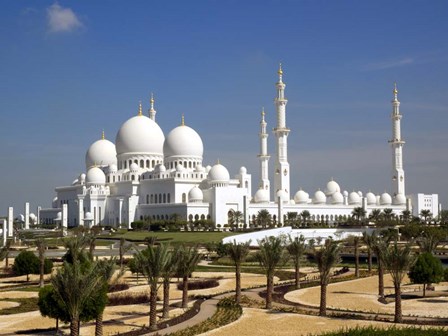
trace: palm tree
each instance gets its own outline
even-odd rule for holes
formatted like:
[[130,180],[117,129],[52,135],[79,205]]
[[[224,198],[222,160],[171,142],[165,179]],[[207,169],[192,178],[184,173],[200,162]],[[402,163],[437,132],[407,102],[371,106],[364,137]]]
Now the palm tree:
[[421,216],[419,217],[422,217],[425,223],[428,224],[428,219],[432,220],[432,212],[431,214],[430,210],[424,209],[422,210],[421,210],[419,215]]
[[381,217],[381,210],[379,209],[373,209],[369,215],[369,220],[372,221],[376,224],[377,224]]
[[382,218],[386,223],[387,224],[395,218],[395,214],[393,213],[393,209],[389,208],[384,208],[382,214]]
[[257,254],[257,258],[260,265],[263,269],[266,275],[267,279],[266,309],[272,309],[272,296],[274,281],[274,275],[277,268],[285,261],[284,254],[284,240],[280,237],[276,237],[270,236],[258,241],[260,251]]
[[306,248],[305,239],[303,235],[300,235],[300,237],[295,237],[293,240],[291,236],[289,236],[289,244],[285,246],[289,254],[292,258],[294,263],[295,271],[295,288],[298,289],[300,288],[300,263],[306,250]]
[[241,265],[245,260],[249,252],[250,241],[243,243],[237,243],[235,239],[233,243],[227,244],[226,249],[227,254],[232,261],[235,266],[236,284],[236,290],[235,288],[236,293],[235,297],[236,299],[236,303],[239,304],[241,299]]
[[101,282],[101,278],[96,267],[90,264],[88,266],[81,267],[79,260],[75,259],[76,260],[72,263],[65,261],[63,265],[52,278],[51,282],[54,288],[56,294],[66,308],[70,319],[70,336],[79,336],[79,327],[80,315],[84,304],[98,288]]
[[307,223],[311,216],[310,212],[308,210],[304,210],[300,213],[300,217],[301,217],[304,224],[308,224]]
[[360,207],[357,207],[352,210],[352,216],[356,221],[359,224],[361,224],[366,215],[366,211],[364,208]]
[[88,242],[87,237],[83,235],[79,234],[63,241],[64,246],[67,250],[67,251],[63,258],[68,262],[72,263],[75,261],[80,261],[81,263],[88,259],[85,252],[85,248]]
[[[112,281],[113,276],[115,272],[115,266],[116,262],[115,258],[107,260],[102,260],[97,263],[98,272],[101,280],[100,283],[102,290],[97,291],[97,294],[104,295],[107,299],[107,293],[109,288]],[[95,327],[95,336],[103,336],[103,316],[105,305],[96,305],[99,310],[97,313]],[[122,273],[115,279],[116,281]]]
[[369,274],[372,270],[372,251],[374,246],[375,238],[374,234],[368,234],[367,232],[363,232],[363,236],[362,239],[363,243],[367,246],[368,262],[368,268]]
[[347,238],[347,242],[354,247],[355,267],[355,277],[359,278],[359,243],[361,239],[359,236],[354,236],[352,235]]
[[433,254],[440,242],[446,239],[447,233],[445,229],[438,227],[424,227],[423,231],[416,241],[419,246],[422,253],[426,253],[425,252]]
[[124,257],[125,253],[129,251],[132,247],[134,245],[130,244],[126,244],[126,240],[124,238],[120,238],[119,245],[119,257],[120,269],[123,270],[124,261]]
[[293,227],[297,227],[299,216],[297,212],[287,212],[287,222],[289,226]]
[[412,217],[412,215],[411,211],[407,210],[403,210],[401,215],[402,221],[405,223],[403,224],[408,224],[410,221]]
[[35,241],[35,244],[37,248],[40,266],[39,269],[39,286],[41,289],[44,285],[44,278],[45,258],[45,253],[47,246],[45,239],[41,238],[40,238]]
[[182,297],[182,308],[188,308],[188,280],[191,274],[192,274],[201,258],[201,256],[198,252],[196,247],[186,247],[185,245],[181,245],[175,252],[175,258],[177,261],[176,271],[177,275],[182,277],[182,284],[183,288]]
[[172,250],[169,254],[169,259],[162,270],[163,288],[163,309],[162,318],[168,318],[169,316],[170,284],[170,280],[171,278],[174,274],[176,269],[177,263],[176,259],[173,257],[173,253]]
[[0,249],[0,261],[3,261],[5,258],[5,270],[8,269],[9,265],[9,252],[10,254],[11,241],[9,240],[7,240],[5,245]]
[[327,287],[330,281],[331,272],[331,268],[339,261],[339,244],[332,240],[327,240],[325,244],[318,249],[315,250],[315,257],[320,275],[320,280],[321,292],[320,303],[319,316],[326,316],[326,299]]
[[257,215],[257,225],[261,225],[263,229],[264,228],[268,227],[271,225],[272,221],[272,217],[268,210],[264,209],[263,209],[259,211]]
[[384,250],[383,258],[385,265],[386,269],[390,272],[394,285],[395,297],[395,314],[394,323],[402,323],[401,291],[401,283],[405,275],[406,275],[413,264],[415,259],[412,253],[411,246],[409,243],[402,247],[399,247],[397,242],[396,242]]
[[159,280],[161,277],[164,269],[170,258],[169,253],[168,246],[164,244],[156,246],[149,246],[144,250],[137,253],[136,256],[150,287],[150,309],[149,324],[150,330],[157,330],[157,293],[159,285]]
[[229,214],[229,224],[234,228],[237,230],[239,229],[239,225],[242,221],[244,217],[244,214],[240,211],[231,210]]

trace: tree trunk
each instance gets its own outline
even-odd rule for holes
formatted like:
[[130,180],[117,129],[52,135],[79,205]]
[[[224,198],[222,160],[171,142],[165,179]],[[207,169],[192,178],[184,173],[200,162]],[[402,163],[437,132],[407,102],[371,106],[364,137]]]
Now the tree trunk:
[[29,274],[27,274],[26,281],[29,282]]
[[272,307],[272,301],[273,283],[273,275],[268,275],[267,278],[267,283],[266,302],[266,309],[271,309]]
[[402,315],[401,296],[401,288],[400,284],[395,284],[395,317],[394,322],[397,323],[402,323]]
[[384,271],[383,266],[379,258],[377,256],[378,270],[378,294],[381,299],[385,298],[384,297]]
[[41,289],[44,285],[44,271],[45,259],[44,259],[40,261],[40,271],[39,282],[39,286]]
[[152,284],[151,283],[150,294],[150,309],[149,326],[151,331],[153,330],[157,330],[157,282],[156,282]]
[[78,318],[72,318],[70,326],[70,336],[79,336],[79,322]]
[[423,284],[423,297],[427,296],[426,295],[426,284]]
[[236,264],[236,292],[235,299],[237,304],[239,304],[241,300],[241,272],[240,268],[241,266],[240,264]]
[[182,308],[188,308],[188,275],[184,275],[186,276],[183,276],[183,284],[182,301]]
[[370,248],[368,248],[368,272],[371,273],[372,271],[372,252]]
[[95,336],[102,336],[103,334],[103,312],[99,313],[96,319],[95,324]]
[[300,263],[301,262],[297,261],[295,263],[295,289],[300,289]]
[[162,318],[168,318],[169,316],[169,295],[170,283],[169,278],[165,278],[163,282],[163,311]]
[[56,334],[60,333],[59,332],[59,318],[56,318]]
[[9,252],[5,258],[5,269],[8,269],[9,267]]
[[355,277],[359,278],[359,246],[357,241],[356,240],[354,248],[355,260]]
[[320,303],[319,314],[321,316],[326,316],[326,300],[327,288],[327,284],[323,283],[321,283]]

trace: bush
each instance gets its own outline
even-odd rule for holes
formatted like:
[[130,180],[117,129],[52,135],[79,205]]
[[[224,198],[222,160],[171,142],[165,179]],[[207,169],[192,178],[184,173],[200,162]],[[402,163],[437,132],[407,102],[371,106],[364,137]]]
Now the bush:
[[109,286],[109,293],[114,292],[125,290],[129,289],[129,285],[126,283],[119,283]]
[[[109,297],[108,304],[109,306],[126,305],[137,304],[148,303],[149,301],[149,293],[143,292],[139,293],[123,293],[111,295]],[[161,298],[157,298],[158,301]]]
[[[204,279],[206,280],[201,280],[188,282],[188,290],[192,290],[203,289],[211,288],[219,286],[219,284],[218,280],[214,279]],[[180,282],[177,286],[178,290],[183,290],[183,282]]]

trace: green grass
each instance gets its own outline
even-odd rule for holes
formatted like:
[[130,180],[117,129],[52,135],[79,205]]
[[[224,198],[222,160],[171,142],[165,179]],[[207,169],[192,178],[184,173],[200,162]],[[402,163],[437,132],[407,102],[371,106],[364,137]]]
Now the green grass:
[[441,329],[435,328],[424,329],[417,327],[412,327],[400,328],[392,327],[385,329],[378,328],[370,326],[369,327],[359,328],[345,329],[337,331],[320,334],[318,335],[327,336],[368,336],[372,335],[377,336],[387,336],[391,335],[396,336],[442,336],[447,335],[448,330],[445,328]]
[[39,309],[37,304],[38,300],[37,296],[36,298],[25,298],[5,299],[1,299],[0,301],[5,301],[16,302],[20,304],[19,306],[15,307],[7,308],[0,310],[0,315],[7,315],[23,313],[37,310]]
[[117,239],[118,238],[124,238],[127,240],[137,242],[143,242],[146,237],[157,237],[158,241],[163,242],[169,242],[175,244],[184,243],[193,245],[198,244],[202,245],[208,243],[221,241],[223,238],[236,234],[231,232],[157,232],[135,231],[129,231],[122,234],[115,234],[109,237]]

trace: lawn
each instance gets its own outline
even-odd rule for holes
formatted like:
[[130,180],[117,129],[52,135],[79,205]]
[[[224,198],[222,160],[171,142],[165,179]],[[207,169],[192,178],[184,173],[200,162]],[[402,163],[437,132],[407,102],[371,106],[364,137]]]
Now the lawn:
[[193,245],[197,244],[201,245],[213,242],[220,242],[223,238],[234,235],[236,234],[232,232],[164,232],[160,231],[158,232],[136,231],[126,231],[128,232],[117,234],[110,236],[112,239],[123,238],[130,241],[139,242],[143,242],[146,237],[157,237],[158,242],[169,242],[175,244],[184,243]]

